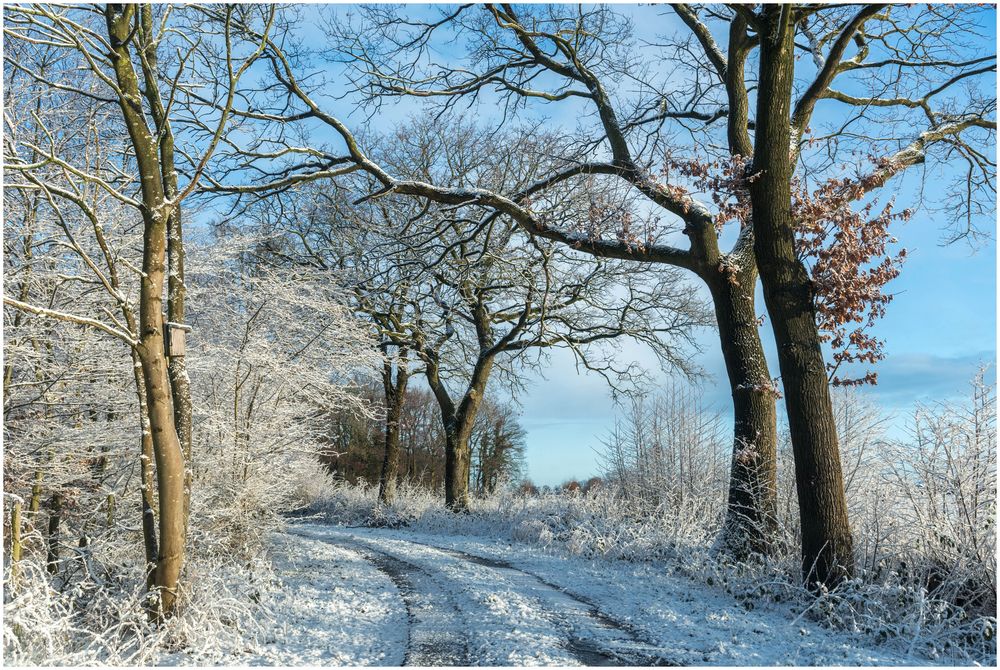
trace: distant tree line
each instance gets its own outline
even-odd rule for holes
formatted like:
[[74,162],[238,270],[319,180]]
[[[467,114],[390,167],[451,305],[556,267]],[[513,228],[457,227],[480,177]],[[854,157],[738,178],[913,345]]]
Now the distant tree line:
[[[520,483],[526,473],[525,464],[526,432],[518,421],[518,414],[513,404],[488,396],[478,414],[470,436],[471,460],[469,487],[472,492],[480,496],[492,494],[502,486],[514,486]],[[439,418],[437,404],[430,391],[423,389],[411,389],[403,403],[398,421],[400,452],[396,476],[398,482],[433,490],[443,489],[445,481],[445,439]],[[352,484],[364,483],[373,484],[380,482],[384,458],[385,421],[342,410],[330,416],[321,459],[335,477]],[[385,410],[382,389],[372,386],[360,391],[377,413]]]

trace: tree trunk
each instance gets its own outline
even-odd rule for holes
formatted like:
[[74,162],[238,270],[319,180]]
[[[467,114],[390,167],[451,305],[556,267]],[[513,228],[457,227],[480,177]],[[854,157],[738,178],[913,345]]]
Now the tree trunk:
[[449,509],[458,512],[467,512],[469,508],[469,487],[471,456],[470,440],[475,420],[482,403],[488,379],[494,363],[494,357],[490,355],[481,355],[474,368],[469,385],[456,412],[445,420],[446,448],[446,504]]
[[[151,5],[140,5],[140,30],[138,34],[144,57],[142,68],[145,86],[143,91],[148,102],[158,139],[159,165],[164,197],[170,201],[178,196],[178,182],[174,159],[175,144],[171,126],[159,90],[159,69]],[[185,491],[184,512],[186,529],[190,506],[192,474],[190,469],[192,446],[192,405],[190,383],[184,356],[171,356],[168,361],[175,425],[187,468],[184,481]],[[182,215],[181,207],[176,203],[170,208],[167,226],[167,257],[168,269],[167,292],[167,311],[169,322],[184,324],[186,294]]]
[[760,337],[754,302],[756,271],[752,262],[742,264],[743,270],[733,276],[721,271],[710,284],[719,330],[720,340],[729,379],[734,411],[734,439],[726,519],[722,537],[722,547],[737,558],[744,558],[753,553],[770,554],[777,529],[776,436],[776,399]]
[[32,487],[28,511],[32,516],[33,520],[40,508],[43,489],[42,483],[43,481],[43,472],[40,470],[36,470]]
[[[165,616],[171,614],[176,603],[178,581],[184,557],[185,519],[185,468],[180,443],[175,429],[169,382],[163,348],[161,303],[158,292],[151,292],[147,285],[156,282],[144,278],[142,282],[142,313],[140,318],[145,334],[138,348],[141,360],[146,388],[152,447],[156,468],[156,476],[159,501],[159,549],[154,583],[160,591],[161,612]],[[162,261],[158,273],[152,265],[143,265],[148,277],[160,277],[159,285],[162,290]],[[158,328],[144,326],[151,321],[159,321]]]
[[461,427],[457,421],[446,429],[446,469],[445,473],[446,505],[449,509],[455,512],[467,512],[469,508],[469,494],[470,452],[468,431]]
[[109,493],[106,497],[106,528],[110,528],[114,525],[115,517],[116,497],[114,493]]
[[391,505],[395,499],[397,486],[400,455],[399,428],[399,419],[401,411],[400,405],[402,401],[393,398],[392,403],[388,408],[385,426],[384,454],[380,478],[379,503],[387,505]]
[[762,13],[758,99],[753,170],[758,176],[751,184],[755,253],[778,351],[795,464],[802,533],[802,570],[807,583],[819,582],[831,587],[854,571],[853,547],[840,463],[838,442],[809,275],[796,253],[791,206],[791,136],[790,111],[794,61],[794,31],[788,5],[766,5]]
[[391,505],[395,498],[397,485],[400,455],[399,426],[402,410],[405,400],[409,373],[404,353],[396,358],[396,377],[394,381],[392,374],[393,365],[391,361],[386,361],[383,373],[383,382],[387,412],[385,426],[385,448],[380,478],[379,503],[387,505]]
[[141,103],[142,97],[139,82],[132,64],[129,43],[132,36],[135,5],[107,5],[105,11],[110,47],[109,55],[120,92],[117,100],[133,147],[141,185],[143,225],[143,273],[140,285],[139,342],[136,347],[144,379],[151,437],[155,461],[159,508],[159,546],[155,583],[159,591],[161,616],[169,616],[175,608],[179,575],[183,564],[185,545],[185,460],[175,421],[171,386],[164,349],[164,326],[162,298],[165,286],[167,232],[172,207],[165,196],[157,143],[147,124]]
[[21,532],[22,502],[18,500],[13,503],[10,522],[11,527],[10,570],[10,585],[14,586],[18,580],[19,565],[22,555],[22,546]]
[[155,509],[153,496],[154,488],[154,452],[149,420],[145,386],[137,351],[133,349],[133,359],[134,381],[137,395],[141,433],[140,452],[140,504],[143,542],[146,564],[146,576],[147,588],[151,589],[155,588],[155,572],[158,554]]
[[47,544],[47,555],[46,559],[47,569],[50,574],[58,574],[60,528],[63,503],[63,494],[56,492],[49,501],[49,514]]
[[[186,369],[185,357],[178,357],[174,356],[169,358],[168,370],[171,383],[172,399],[174,411],[174,420],[182,450],[185,465],[184,480],[184,509],[185,529],[187,528],[190,509],[192,478],[191,462],[192,452],[192,403],[189,376]],[[171,314],[170,319],[178,324],[183,321],[174,321],[176,317]],[[179,310],[183,315],[183,307]]]
[[[495,358],[494,354],[487,352],[480,355],[473,370],[468,387],[458,407],[456,408],[440,378],[436,352],[425,352],[426,377],[440,408],[445,437],[445,495],[447,508],[456,512],[466,512],[469,508],[469,483],[471,456],[469,443],[474,423],[482,401]],[[480,326],[480,332],[487,332],[488,328]],[[481,341],[482,350],[488,347]]]

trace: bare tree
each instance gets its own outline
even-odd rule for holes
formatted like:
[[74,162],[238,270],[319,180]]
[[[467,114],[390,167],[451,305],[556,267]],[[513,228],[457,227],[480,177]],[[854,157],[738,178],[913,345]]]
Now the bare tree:
[[[737,551],[766,551],[774,520],[775,442],[775,392],[758,334],[758,319],[754,306],[755,268],[748,217],[741,207],[727,205],[714,212],[694,193],[659,179],[657,172],[666,167],[654,135],[647,132],[646,111],[613,97],[609,82],[634,76],[630,68],[619,65],[629,49],[627,26],[605,7],[579,13],[556,8],[523,17],[511,7],[484,6],[448,10],[439,22],[415,23],[378,8],[368,11],[370,25],[349,25],[338,18],[339,50],[359,67],[359,86],[368,87],[372,100],[401,95],[442,99],[447,107],[492,88],[498,90],[505,108],[512,112],[530,102],[584,101],[597,125],[560,146],[517,144],[524,161],[541,154],[551,159],[533,181],[506,190],[475,182],[454,187],[397,173],[371,157],[343,122],[322,109],[321,89],[299,72],[297,62],[273,41],[268,50],[275,79],[286,92],[279,104],[245,92],[255,105],[236,113],[274,126],[263,141],[233,151],[233,176],[245,174],[250,159],[258,178],[252,185],[216,184],[215,189],[248,192],[283,189],[302,181],[333,178],[361,170],[377,180],[376,195],[401,194],[456,207],[486,208],[495,212],[481,220],[484,228],[502,212],[531,234],[598,257],[653,264],[689,271],[702,280],[712,294],[735,410],[733,472],[727,529],[733,536],[730,546]],[[434,63],[423,70],[422,56],[437,30],[454,30],[474,54],[467,65]],[[338,134],[347,150],[303,148],[284,138],[290,125],[307,120],[318,120]],[[608,190],[637,194],[647,207],[680,220],[677,228],[637,225],[632,210],[605,202]],[[563,199],[566,191],[590,195],[592,207],[576,221],[550,219],[543,214],[547,204]],[[741,231],[728,253],[721,249],[716,226],[735,218]],[[679,181],[707,187],[703,173],[686,164]],[[714,108],[707,116],[680,111],[668,117],[714,120],[723,117]],[[685,249],[670,243],[671,234],[682,232],[690,245]],[[552,78],[554,90],[539,90],[533,82]],[[728,167],[733,178],[741,172],[742,161]]]
[[[190,449],[190,391],[183,362],[169,362],[165,352],[165,321],[162,308],[164,288],[168,288],[168,319],[184,314],[183,253],[180,231],[180,205],[194,190],[230,122],[230,111],[240,78],[260,54],[260,46],[235,40],[231,24],[235,12],[245,21],[254,21],[268,33],[269,13],[228,9],[218,24],[201,23],[207,42],[219,43],[227,72],[213,93],[220,106],[205,140],[190,151],[177,148],[171,124],[171,104],[184,97],[185,86],[198,89],[199,83],[178,84],[183,74],[191,72],[189,60],[203,44],[180,39],[178,61],[169,75],[161,67],[156,55],[164,43],[178,38],[170,22],[174,10],[166,8],[155,22],[152,6],[107,6],[103,8],[64,8],[45,5],[23,6],[5,10],[5,36],[25,49],[17,58],[6,58],[4,65],[83,107],[90,106],[128,136],[128,144],[120,148],[119,164],[107,159],[96,169],[87,156],[62,153],[49,132],[41,145],[5,143],[7,168],[23,177],[25,189],[39,189],[54,206],[78,208],[90,222],[103,260],[109,267],[102,269],[67,230],[70,245],[122,309],[129,309],[116,276],[120,264],[102,233],[103,222],[89,203],[94,191],[141,217],[143,229],[141,271],[131,266],[139,276],[138,314],[131,323],[127,314],[122,321],[106,311],[98,319],[52,310],[5,297],[5,304],[33,313],[96,328],[121,339],[135,352],[145,403],[158,492],[159,532],[154,583],[158,590],[160,614],[169,615],[174,609],[184,553],[190,480],[185,465]],[[56,51],[60,63],[69,64],[54,75],[20,56],[34,48]],[[178,154],[186,157],[188,183],[178,187]],[[53,172],[63,181],[60,185],[48,176]]]
[[[625,336],[652,347],[666,363],[684,367],[685,359],[672,342],[687,341],[687,329],[703,322],[697,303],[667,272],[651,273],[642,265],[592,261],[562,246],[556,247],[525,236],[515,223],[486,209],[458,216],[448,207],[418,207],[409,200],[380,199],[352,205],[346,195],[324,196],[320,193],[318,212],[297,207],[297,253],[310,263],[349,268],[355,273],[353,288],[358,310],[372,320],[387,345],[411,352],[417,357],[440,408],[446,439],[446,497],[449,508],[467,509],[471,451],[469,441],[489,380],[496,366],[507,379],[515,362],[524,363],[532,350],[558,346],[571,348],[582,364],[613,378],[630,372],[601,357],[597,344]],[[438,181],[458,184],[472,180],[510,182],[532,173],[505,146],[517,137],[493,138],[471,126],[458,124],[444,131],[427,117],[401,127],[380,153],[383,162],[406,174],[433,174]],[[363,197],[374,186],[365,180],[352,188]],[[546,209],[552,217],[564,215],[558,206]],[[396,149],[401,143],[417,149],[412,152]],[[580,207],[571,200],[559,207]]]

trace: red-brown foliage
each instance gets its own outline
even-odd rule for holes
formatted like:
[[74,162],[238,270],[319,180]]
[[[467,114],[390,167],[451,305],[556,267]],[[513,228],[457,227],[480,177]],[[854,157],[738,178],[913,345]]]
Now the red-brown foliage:
[[837,373],[843,363],[862,363],[873,365],[884,358],[884,341],[870,334],[869,329],[882,317],[893,296],[886,292],[886,285],[898,275],[906,254],[905,248],[893,253],[888,249],[898,241],[888,231],[893,221],[905,221],[911,216],[910,210],[895,211],[892,199],[880,209],[874,199],[856,209],[851,206],[884,180],[884,169],[858,179],[830,179],[811,193],[798,184],[794,184],[792,212],[798,226],[797,237],[800,254],[810,262],[816,309],[820,327],[833,349],[833,361],[828,363],[832,384],[837,385],[857,385],[877,382],[877,373],[870,370],[861,377],[841,377]]

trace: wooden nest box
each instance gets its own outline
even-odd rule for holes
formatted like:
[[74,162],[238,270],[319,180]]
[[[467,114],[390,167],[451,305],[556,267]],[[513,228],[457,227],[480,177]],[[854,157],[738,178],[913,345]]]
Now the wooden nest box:
[[169,357],[181,357],[185,356],[185,345],[186,333],[193,329],[190,325],[174,323],[164,319],[165,335],[164,339],[165,351],[165,355]]

